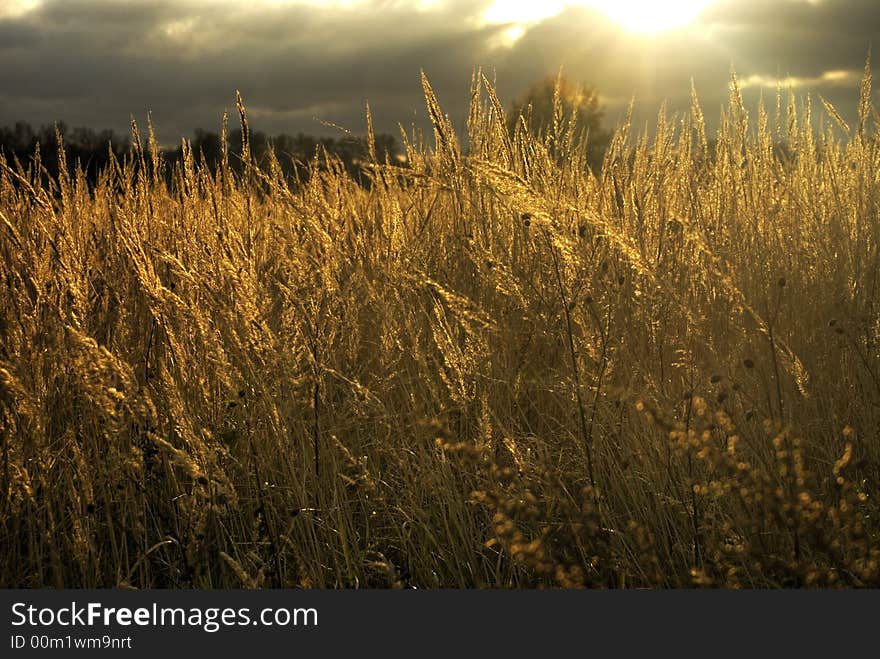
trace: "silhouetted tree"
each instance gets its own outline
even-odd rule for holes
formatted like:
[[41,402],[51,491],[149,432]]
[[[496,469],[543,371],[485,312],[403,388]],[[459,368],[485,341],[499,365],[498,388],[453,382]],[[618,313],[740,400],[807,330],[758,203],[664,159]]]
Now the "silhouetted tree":
[[206,162],[215,165],[222,159],[222,147],[221,138],[219,134],[197,128],[190,143],[194,156],[199,157],[204,157]]
[[512,106],[507,117],[508,128],[512,131],[521,118],[533,134],[543,136],[554,130],[561,132],[567,128],[569,121],[574,120],[577,138],[588,137],[588,161],[595,172],[600,166],[610,139],[610,133],[602,130],[601,123],[604,112],[600,104],[597,92],[589,86],[575,85],[561,76],[550,76],[531,85],[527,90]]

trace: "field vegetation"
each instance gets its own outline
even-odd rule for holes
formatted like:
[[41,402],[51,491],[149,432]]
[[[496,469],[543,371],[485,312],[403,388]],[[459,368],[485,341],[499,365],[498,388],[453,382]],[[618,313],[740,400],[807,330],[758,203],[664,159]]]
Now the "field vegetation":
[[358,178],[319,149],[302,181],[291,181],[276,158],[258,162],[250,156],[246,110],[239,98],[242,133],[241,166],[210,166],[184,142],[182,163],[166,164],[150,128],[144,138],[134,125],[131,154],[110,161],[92,184],[74,162],[47,181],[37,153],[32,161],[0,168],[0,587],[420,587],[880,587],[880,118],[873,107],[867,67],[856,125],[848,126],[834,108],[785,97],[747,113],[735,80],[716,135],[708,135],[696,93],[690,114],[671,118],[662,110],[649,136],[621,123],[599,168],[588,167],[588,146],[560,108],[537,136],[520,121],[510,131],[503,107],[485,78],[475,75],[466,134],[461,141],[425,78],[423,82],[434,139],[404,134],[405,161],[383,159],[371,145]]

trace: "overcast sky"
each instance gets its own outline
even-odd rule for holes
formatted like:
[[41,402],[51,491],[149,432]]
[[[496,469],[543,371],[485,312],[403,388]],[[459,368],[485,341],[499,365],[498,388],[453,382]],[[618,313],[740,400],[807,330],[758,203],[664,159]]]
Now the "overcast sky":
[[173,142],[199,127],[218,130],[224,108],[234,113],[234,90],[241,89],[254,127],[269,132],[332,134],[315,117],[361,132],[364,125],[364,100],[370,100],[377,130],[398,133],[397,125],[424,121],[419,71],[425,69],[446,111],[463,124],[471,73],[477,65],[496,78],[502,100],[511,101],[532,82],[563,67],[567,78],[592,85],[599,91],[610,127],[633,95],[644,117],[654,115],[664,98],[672,110],[688,108],[691,77],[695,82],[708,118],[716,117],[727,90],[732,65],[752,101],[761,91],[773,104],[779,77],[800,94],[816,91],[836,105],[845,118],[854,117],[859,83],[868,47],[880,48],[880,0],[703,0],[699,16],[681,15],[685,24],[647,33],[649,13],[665,5],[667,18],[678,16],[686,2],[609,0],[502,2],[494,0],[351,0],[335,2],[275,0],[0,0],[0,125],[22,119],[36,125],[62,120],[71,125],[126,131],[130,115],[142,122],[151,110],[163,142]]

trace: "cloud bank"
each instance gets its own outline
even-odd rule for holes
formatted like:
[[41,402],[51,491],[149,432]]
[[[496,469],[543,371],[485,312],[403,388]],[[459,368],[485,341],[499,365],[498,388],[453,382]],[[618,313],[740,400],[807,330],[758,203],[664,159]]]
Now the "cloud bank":
[[725,100],[731,67],[736,69],[749,100],[774,96],[778,80],[800,92],[819,92],[850,119],[856,110],[858,82],[869,46],[880,43],[880,4],[874,0],[717,0],[689,26],[648,36],[631,34],[596,9],[576,3],[559,3],[559,14],[512,24],[485,19],[492,0],[301,2],[266,0],[249,5],[225,0],[0,0],[0,124],[22,119],[36,125],[57,121],[125,132],[130,115],[142,121],[150,110],[164,142],[173,142],[197,128],[217,128],[224,109],[234,109],[234,90],[241,89],[255,127],[270,132],[332,134],[317,118],[361,132],[364,122],[364,102],[369,99],[378,131],[397,133],[397,125],[425,124],[419,77],[424,68],[452,119],[464,122],[471,72],[478,66],[497,80],[500,96],[511,101],[533,81],[564,67],[565,76],[598,88],[611,125],[635,95],[642,119],[652,116],[664,99],[672,110],[687,109],[692,77],[710,119]]

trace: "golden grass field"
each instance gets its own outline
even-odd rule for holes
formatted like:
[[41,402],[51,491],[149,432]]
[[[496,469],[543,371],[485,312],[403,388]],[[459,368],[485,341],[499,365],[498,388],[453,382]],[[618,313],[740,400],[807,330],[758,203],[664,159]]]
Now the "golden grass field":
[[242,167],[209,167],[185,148],[183,166],[164,164],[153,136],[91,185],[73,166],[47,184],[35,162],[0,170],[0,428],[0,587],[419,587],[880,587],[880,123],[865,73],[858,124],[848,127],[832,107],[814,108],[783,95],[748,115],[735,82],[715,140],[708,140],[697,97],[688,116],[660,116],[649,140],[622,123],[596,176],[585,165],[586,148],[561,115],[537,138],[520,125],[511,137],[493,87],[476,75],[464,147],[424,79],[434,140],[406,139],[406,163],[365,162],[368,185],[356,182],[334,161],[317,153],[309,179],[290,185],[276,161],[256,163],[244,145]]

